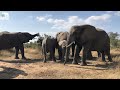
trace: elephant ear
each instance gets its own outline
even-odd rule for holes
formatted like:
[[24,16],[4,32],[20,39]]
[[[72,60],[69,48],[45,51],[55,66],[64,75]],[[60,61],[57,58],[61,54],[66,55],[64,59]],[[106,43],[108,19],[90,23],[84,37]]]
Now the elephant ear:
[[29,40],[24,34],[24,33],[19,32],[18,34],[18,38],[21,43],[25,43],[30,41]]

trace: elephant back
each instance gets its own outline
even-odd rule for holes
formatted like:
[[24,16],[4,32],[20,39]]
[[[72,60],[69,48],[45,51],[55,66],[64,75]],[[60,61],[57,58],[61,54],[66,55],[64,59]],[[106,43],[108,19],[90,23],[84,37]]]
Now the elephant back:
[[72,26],[69,32],[71,33],[69,34],[73,36],[77,39],[75,40],[78,41],[82,44],[83,44],[89,41],[92,41],[96,38],[97,34],[96,35],[97,31],[96,28],[94,26],[90,25],[75,25],[77,26]]
[[99,38],[99,40],[100,40],[106,44],[110,42],[110,39],[108,35],[105,31],[106,30],[98,29],[97,27],[97,38]]

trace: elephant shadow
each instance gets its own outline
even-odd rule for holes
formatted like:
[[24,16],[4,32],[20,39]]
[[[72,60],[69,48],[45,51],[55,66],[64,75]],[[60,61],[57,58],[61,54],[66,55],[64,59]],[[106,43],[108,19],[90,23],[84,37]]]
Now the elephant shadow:
[[1,66],[0,68],[3,70],[0,70],[0,79],[12,79],[18,76],[18,75],[22,75],[26,76],[29,75],[22,70],[17,69],[8,67]]
[[[90,67],[78,66],[80,67],[76,66],[69,66],[72,67],[80,68],[84,69],[97,70],[107,70],[107,68],[96,68]],[[89,66],[94,66],[92,65],[86,65]]]
[[21,60],[0,60],[0,61],[10,63],[34,63],[39,62],[43,62],[43,59],[31,59],[23,60],[19,59]]
[[117,67],[119,63],[120,62],[114,62],[110,63],[100,64],[95,65],[95,67],[99,67],[109,69],[113,68],[112,69]]
[[120,54],[112,54],[111,57],[114,58],[116,57],[120,57]]
[[92,57],[92,59],[86,59],[89,61],[95,61],[99,58],[97,57]]
[[[108,69],[112,68],[116,68],[118,66],[119,62],[113,60],[113,62],[111,63],[107,63],[107,62],[104,64],[100,64],[94,65],[97,67],[108,68]],[[120,54],[112,54],[111,56],[112,58],[119,57],[120,57]]]

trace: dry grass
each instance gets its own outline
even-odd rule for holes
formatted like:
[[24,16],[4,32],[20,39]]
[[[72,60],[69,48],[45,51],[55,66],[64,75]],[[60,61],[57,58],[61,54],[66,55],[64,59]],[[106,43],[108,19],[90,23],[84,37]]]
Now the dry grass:
[[[22,59],[16,60],[14,58],[14,53],[10,53],[9,51],[0,51],[0,78],[3,79],[120,79],[120,49],[115,49],[111,50],[112,57],[114,62],[113,63],[107,62],[106,63],[99,61],[102,59],[100,58],[96,59],[98,60],[91,60],[87,61],[88,65],[89,66],[72,65],[71,62],[67,63],[64,67],[63,63],[59,63],[59,61],[58,59],[56,63],[51,61],[47,61],[47,63],[43,63],[43,57],[40,52],[39,50],[35,49],[25,49],[25,54],[27,58],[30,58],[26,61],[27,60],[20,60]],[[94,57],[96,57],[97,53],[96,52],[92,52]],[[21,55],[18,56],[21,58]],[[57,56],[57,53],[56,54]]]

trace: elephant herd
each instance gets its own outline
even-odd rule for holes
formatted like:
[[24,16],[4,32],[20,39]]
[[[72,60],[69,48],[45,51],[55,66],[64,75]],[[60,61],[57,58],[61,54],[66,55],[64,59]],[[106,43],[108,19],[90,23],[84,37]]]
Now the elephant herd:
[[[50,54],[50,56],[53,61],[57,61],[55,59],[55,48],[59,49],[58,50],[59,58],[61,61],[64,61],[64,66],[69,59],[70,49],[71,46],[72,48],[73,64],[78,64],[78,61],[80,57],[79,54],[82,49],[83,53],[81,62],[81,66],[83,66],[87,65],[86,60],[87,59],[92,58],[91,51],[97,51],[98,53],[98,57],[101,57],[102,55],[102,61],[106,61],[105,59],[105,55],[109,56],[108,57],[108,59],[111,63],[112,61],[112,59],[110,53],[110,39],[108,35],[104,30],[100,29],[97,28],[91,25],[81,25],[79,26],[75,25],[77,26],[72,26],[69,32],[59,32],[56,34],[56,38],[45,38],[42,43],[42,47],[44,55],[45,59],[44,57],[44,62],[46,62],[46,54],[49,50]],[[65,57],[65,61],[64,59]]]
[[[44,59],[43,62],[46,62],[46,56],[49,51],[50,53],[50,60],[55,61],[56,63],[55,52],[55,48],[59,49],[58,50],[59,60],[60,60],[65,63],[64,64],[64,65],[69,61],[70,49],[72,47],[72,52],[73,62],[71,63],[75,64],[78,64],[78,60],[81,58],[81,66],[83,66],[87,65],[86,60],[87,59],[92,59],[92,56],[91,51],[97,51],[98,53],[98,57],[102,57],[102,61],[106,61],[105,59],[105,55],[107,55],[110,62],[112,62],[112,59],[110,53],[110,39],[108,35],[104,30],[100,29],[97,28],[91,25],[78,25],[80,26],[75,25],[74,27],[73,25],[69,31],[70,32],[59,32],[57,33],[55,38],[51,37],[47,37],[42,40],[42,54],[44,55]],[[16,52],[15,57],[17,59],[19,59],[18,54],[18,52],[20,49],[23,60],[27,58],[24,55],[24,48],[23,43],[29,42],[29,40],[32,40],[35,36],[39,36],[39,33],[32,35],[26,32],[22,33],[22,32],[13,33],[5,32],[1,32],[0,35],[0,50],[5,49],[7,49],[15,47]],[[79,56],[79,54],[81,50],[83,51],[82,58]]]

